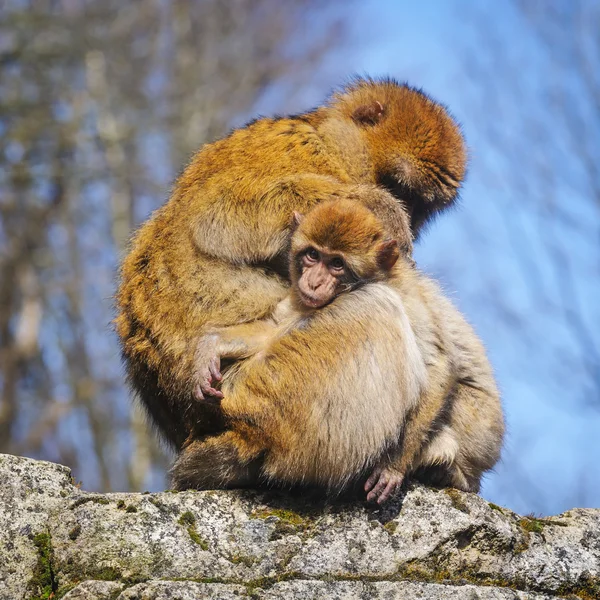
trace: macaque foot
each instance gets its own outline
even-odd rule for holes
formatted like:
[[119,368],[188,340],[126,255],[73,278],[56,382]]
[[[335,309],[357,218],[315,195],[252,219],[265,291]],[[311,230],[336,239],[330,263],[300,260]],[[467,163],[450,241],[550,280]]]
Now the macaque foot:
[[217,336],[213,335],[207,335],[200,339],[196,352],[196,362],[197,366],[196,379],[197,382],[192,393],[198,401],[216,402],[224,397],[222,392],[214,387],[214,382],[220,382],[222,378],[220,370],[220,358],[217,353]]
[[390,467],[377,467],[370,476],[365,483],[364,488],[367,493],[367,501],[382,504],[395,495],[399,490],[404,479],[404,474],[397,470]]

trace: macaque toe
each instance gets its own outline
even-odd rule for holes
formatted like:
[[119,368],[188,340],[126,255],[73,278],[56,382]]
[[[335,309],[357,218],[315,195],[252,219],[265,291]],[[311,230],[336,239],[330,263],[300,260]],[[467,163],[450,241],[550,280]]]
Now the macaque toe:
[[364,485],[364,488],[365,492],[369,492],[375,485],[381,473],[381,469],[375,469],[368,479],[367,480]]
[[367,501],[382,504],[394,496],[400,488],[404,477],[401,473],[390,469],[376,469],[365,484],[365,491],[367,491]]
[[383,504],[389,499],[394,496],[399,486],[399,482],[395,480],[390,480],[387,484],[385,488],[381,493],[377,499],[377,504]]

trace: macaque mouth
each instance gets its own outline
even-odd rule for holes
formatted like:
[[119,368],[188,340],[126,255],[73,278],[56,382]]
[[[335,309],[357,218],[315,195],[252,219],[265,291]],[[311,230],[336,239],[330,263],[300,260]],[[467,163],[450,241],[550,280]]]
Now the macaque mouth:
[[306,293],[301,290],[297,290],[299,291],[300,298],[303,304],[312,308],[320,308],[324,306],[330,302],[330,299],[324,299],[306,294]]

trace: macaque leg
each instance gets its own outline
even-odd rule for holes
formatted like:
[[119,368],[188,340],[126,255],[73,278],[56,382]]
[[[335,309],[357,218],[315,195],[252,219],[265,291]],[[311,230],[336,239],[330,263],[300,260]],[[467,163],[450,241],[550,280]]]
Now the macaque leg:
[[[443,397],[432,398],[422,409],[409,420],[405,428],[404,443],[400,445],[398,451],[375,469],[365,484],[368,500],[383,503],[396,491],[406,475],[413,475],[421,482],[438,487],[451,487],[468,492],[479,492],[481,474],[493,466],[497,458],[496,454],[490,457],[486,453],[485,443],[488,438],[478,439],[478,430],[468,426],[479,408],[489,405],[484,392],[460,382]],[[480,416],[477,422],[484,422],[486,416]],[[484,431],[491,431],[493,422]],[[499,428],[496,435],[502,436]],[[464,418],[468,423],[461,423]]]
[[494,392],[476,383],[459,381],[452,395],[452,410],[447,421],[447,425],[437,432],[419,459],[419,467],[416,476],[420,481],[442,487],[451,487],[470,492],[478,492],[482,474],[493,467],[498,460],[503,432],[503,424],[499,407]]
[[460,461],[460,449],[455,432],[450,425],[446,425],[436,432],[422,453],[417,462],[416,468],[413,474],[418,481],[437,487],[451,487],[465,491],[475,492],[479,491],[479,477],[471,482],[461,468]]
[[479,492],[480,486],[479,480],[468,476],[457,463],[447,464],[430,464],[426,465],[420,465],[411,475],[418,481],[427,485],[439,488],[451,487],[462,491],[475,493]]
[[418,407],[409,415],[405,424],[401,441],[396,449],[389,454],[376,466],[364,485],[368,501],[375,501],[379,504],[384,503],[398,491],[406,476],[410,474],[418,465],[423,449],[431,437],[432,429],[443,414],[448,401],[451,389],[441,383],[449,379],[443,374],[443,366],[438,373],[430,373],[430,386],[426,396],[422,398]]
[[221,381],[220,358],[242,359],[253,355],[262,349],[274,331],[275,325],[273,319],[267,319],[224,328],[213,329],[201,338],[196,347],[196,364],[201,365],[198,376],[198,383],[193,391],[197,400],[207,400],[211,397],[217,399],[223,399],[223,393],[214,387],[215,383]]
[[170,471],[173,487],[178,490],[193,489],[217,489],[243,487],[257,484],[259,480],[261,448],[253,447],[235,431],[228,431],[219,435],[207,437],[201,440],[193,441],[183,449]]

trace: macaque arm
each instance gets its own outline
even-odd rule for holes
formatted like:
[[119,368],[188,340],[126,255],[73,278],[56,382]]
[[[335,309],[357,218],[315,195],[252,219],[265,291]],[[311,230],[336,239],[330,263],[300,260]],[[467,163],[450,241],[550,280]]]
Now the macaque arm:
[[226,358],[235,360],[249,357],[261,350],[275,330],[275,325],[271,318],[224,328],[212,329],[199,339],[196,345],[195,358],[199,374],[199,378],[194,390],[194,395],[197,400],[206,400],[210,397],[222,400],[223,396],[221,391],[214,387],[215,382],[220,382],[222,378],[221,369],[221,359]]
[[305,213],[321,202],[339,198],[353,199],[365,205],[382,221],[392,238],[411,241],[410,218],[403,205],[392,194],[374,185],[344,182],[331,176],[309,173],[286,176],[270,182],[259,201],[251,203],[251,211],[246,204],[232,203],[228,211],[208,206],[196,219],[194,240],[199,249],[211,256],[234,262],[258,263],[271,261],[286,252],[289,239],[289,229],[294,212]]
[[272,336],[276,328],[275,322],[271,319],[263,320],[234,326],[219,330],[214,333],[218,338],[216,346],[217,355],[222,358],[240,359],[249,357],[261,350]]
[[218,355],[222,358],[240,359],[249,357],[257,353],[266,346],[275,334],[280,324],[293,314],[289,297],[285,297],[276,307],[271,317],[256,321],[213,330],[208,335],[217,335],[216,350]]
[[413,238],[410,227],[410,219],[407,211],[404,205],[390,193],[384,189],[371,185],[359,185],[354,187],[354,194],[352,198],[360,202],[366,207],[373,212],[378,219],[383,223],[390,237],[397,240],[403,244],[402,250],[409,256],[412,254],[412,240]]
[[337,198],[343,198],[357,201],[373,212],[384,225],[391,237],[402,240],[412,240],[409,215],[403,203],[385,189],[371,184],[357,184],[343,183],[329,177],[307,174],[292,179],[294,192],[302,197],[302,201],[296,200],[297,206],[294,210],[302,213],[322,201]]
[[303,214],[322,201],[348,194],[354,186],[340,181],[334,177],[308,173],[291,175],[261,182],[261,188],[257,190],[257,197],[250,202],[231,201],[227,210],[223,210],[222,203],[218,203],[205,207],[197,215],[194,227],[194,240],[199,249],[210,256],[220,258],[229,262],[254,264],[271,261],[282,254],[286,254],[289,240],[289,231],[294,210]]
[[404,204],[386,190],[377,186],[369,184],[350,184],[338,182],[330,178],[310,175],[299,176],[295,181],[298,193],[305,198],[304,206],[300,203],[296,211],[301,213],[311,208],[320,201],[336,198],[345,198],[359,202],[371,211],[383,224],[390,237],[399,241],[403,244],[402,250],[408,255],[412,255],[412,241],[413,237],[410,225],[410,217]]
[[214,387],[212,383],[221,381],[220,362],[221,358],[232,359],[236,360],[250,357],[263,349],[274,336],[282,324],[293,314],[288,296],[277,305],[272,316],[266,319],[232,326],[212,329],[200,338],[196,346],[195,358],[200,371],[199,381],[195,387],[194,394],[197,400],[206,400],[208,396],[218,399],[224,398],[222,392]]

